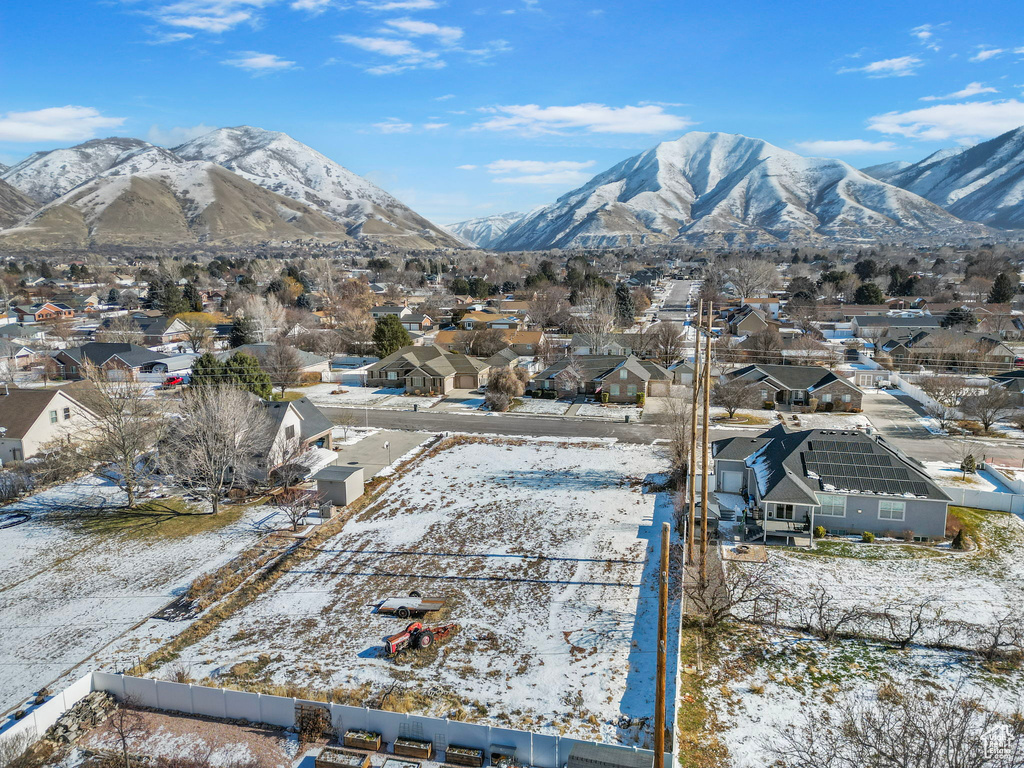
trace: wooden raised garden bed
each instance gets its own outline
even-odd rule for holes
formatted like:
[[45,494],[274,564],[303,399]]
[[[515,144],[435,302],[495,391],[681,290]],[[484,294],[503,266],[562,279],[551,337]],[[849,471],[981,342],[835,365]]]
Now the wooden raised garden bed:
[[348,751],[334,747],[325,747],[315,759],[315,768],[369,768],[370,762],[370,757],[368,753]]
[[464,766],[469,766],[469,768],[482,768],[484,761],[484,753],[482,749],[455,745],[449,745],[446,750],[445,759],[447,763]]
[[433,754],[433,742],[416,740],[407,738],[398,738],[394,743],[394,754],[407,757],[411,757],[425,759],[430,759]]
[[344,746],[352,748],[376,751],[381,748],[381,734],[373,732],[358,730],[349,730],[344,734],[343,741]]

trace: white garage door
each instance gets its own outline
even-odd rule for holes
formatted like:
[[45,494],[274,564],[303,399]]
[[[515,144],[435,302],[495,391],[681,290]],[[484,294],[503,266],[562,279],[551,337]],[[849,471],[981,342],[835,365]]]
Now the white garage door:
[[719,487],[721,491],[729,493],[739,493],[742,489],[742,485],[743,473],[736,471],[722,471],[720,474]]

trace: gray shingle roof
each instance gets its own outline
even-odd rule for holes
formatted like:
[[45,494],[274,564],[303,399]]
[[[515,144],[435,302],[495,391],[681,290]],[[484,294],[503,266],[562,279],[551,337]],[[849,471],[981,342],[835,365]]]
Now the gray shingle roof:
[[856,391],[860,390],[851,382],[820,366],[813,366],[754,364],[737,370],[728,375],[729,379],[741,378],[752,381],[774,380],[787,390],[804,390],[811,392],[835,381],[841,381]]

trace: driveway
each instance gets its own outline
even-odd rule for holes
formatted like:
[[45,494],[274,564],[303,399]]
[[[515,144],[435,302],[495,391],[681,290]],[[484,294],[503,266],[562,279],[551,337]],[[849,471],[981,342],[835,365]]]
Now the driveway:
[[930,439],[934,437],[918,420],[925,414],[921,405],[907,395],[895,395],[886,390],[866,391],[863,398],[863,411],[882,436],[895,438]]
[[456,389],[448,393],[444,399],[431,407],[431,411],[443,411],[470,412],[479,409],[484,403],[484,395],[469,389]]
[[338,458],[334,464],[340,466],[364,466],[364,478],[368,480],[390,464],[396,461],[403,455],[430,439],[432,435],[422,432],[398,431],[385,430],[369,436],[351,445],[337,448]]

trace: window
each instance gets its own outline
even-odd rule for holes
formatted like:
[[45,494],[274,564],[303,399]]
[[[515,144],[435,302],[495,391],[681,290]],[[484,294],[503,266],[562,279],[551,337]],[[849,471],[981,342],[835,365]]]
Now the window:
[[71,411],[70,407],[65,407],[63,410],[63,416],[64,420],[69,420],[71,417]]
[[821,506],[818,514],[822,516],[837,517],[845,517],[845,506],[846,500],[843,495],[817,494]]
[[842,396],[842,401],[845,403],[850,403],[851,401],[851,395],[847,394],[846,394]]
[[617,384],[611,384],[609,387],[609,394],[612,396],[618,396],[620,393],[620,386]]
[[764,389],[760,389],[760,395],[762,400],[768,400],[768,390]]
[[621,369],[619,372],[619,377],[622,381],[623,380],[628,378],[628,371],[625,369]]
[[633,384],[629,384],[627,387],[627,395],[631,397],[637,395],[637,385]]
[[398,375],[397,371],[388,371],[387,374],[387,379],[390,380],[397,380],[398,376]]
[[879,519],[886,520],[895,520],[900,521],[904,520],[905,514],[905,502],[893,501],[880,501],[879,506]]
[[292,440],[295,436],[295,425],[290,425],[285,428],[285,436],[287,440]]
[[822,403],[832,403],[832,396],[829,392],[821,395],[820,399]]
[[54,424],[58,422],[58,414],[57,410],[50,410],[49,413],[49,417],[50,423]]
[[777,504],[774,505],[774,509],[771,515],[774,519],[785,520],[795,520],[795,507],[791,504]]
[[424,385],[424,381],[425,381],[423,377],[411,377],[411,383],[414,388],[422,388]]

